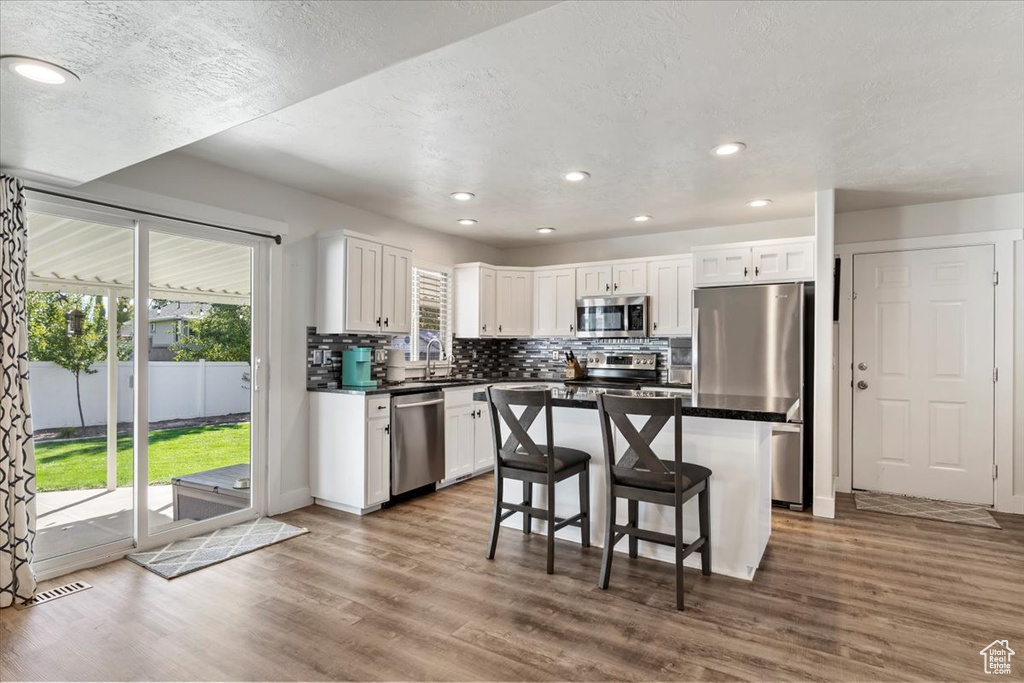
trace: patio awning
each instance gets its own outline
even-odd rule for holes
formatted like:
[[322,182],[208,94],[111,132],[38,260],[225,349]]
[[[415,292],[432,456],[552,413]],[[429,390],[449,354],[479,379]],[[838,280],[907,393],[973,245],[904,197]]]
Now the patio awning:
[[[36,212],[28,212],[28,288],[39,291],[62,291],[89,294],[105,294],[110,288],[130,296],[134,278],[134,235],[131,229]],[[150,231],[150,297],[183,301],[243,304],[250,302],[252,249],[246,246]]]

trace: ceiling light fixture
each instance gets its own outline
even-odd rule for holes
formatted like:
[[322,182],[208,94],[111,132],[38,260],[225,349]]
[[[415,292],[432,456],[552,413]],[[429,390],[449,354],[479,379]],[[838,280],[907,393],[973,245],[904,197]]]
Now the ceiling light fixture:
[[469,192],[460,191],[458,192],[454,192],[450,194],[450,197],[458,201],[467,201],[472,199],[476,196],[474,194]]
[[549,234],[555,232],[555,228],[551,227],[539,227],[541,228],[537,228],[537,232],[541,233],[542,234]]
[[748,206],[755,208],[760,208],[765,207],[771,204],[771,200],[767,199],[757,199],[747,202]]
[[589,178],[590,174],[584,171],[571,171],[564,174],[564,179],[571,182],[579,182]]
[[651,220],[653,216],[647,215],[639,215],[632,218],[636,222],[647,222]]
[[477,220],[469,218],[464,218],[457,221],[460,225],[473,225],[477,223]]
[[728,156],[733,155],[745,149],[746,145],[741,142],[731,142],[718,145],[711,149],[711,153],[716,156]]
[[24,78],[47,85],[60,85],[76,83],[80,81],[79,77],[69,70],[56,64],[32,58],[15,55],[5,55],[0,58],[4,66],[12,72]]

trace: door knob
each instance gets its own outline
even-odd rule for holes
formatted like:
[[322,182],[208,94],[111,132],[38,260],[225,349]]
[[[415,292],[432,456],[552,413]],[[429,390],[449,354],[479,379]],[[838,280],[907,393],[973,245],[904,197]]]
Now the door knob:
[[861,371],[866,371],[867,369],[867,365],[862,362],[858,364],[858,369]]
[[862,380],[861,380],[857,382],[857,388],[861,390],[864,390],[868,388],[868,385],[866,381]]

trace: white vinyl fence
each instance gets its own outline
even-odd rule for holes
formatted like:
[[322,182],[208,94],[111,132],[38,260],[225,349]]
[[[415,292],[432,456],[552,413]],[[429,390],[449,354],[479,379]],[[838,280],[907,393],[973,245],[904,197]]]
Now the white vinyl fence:
[[[182,419],[250,412],[250,368],[246,362],[149,362],[149,410],[151,422],[174,419]],[[30,386],[33,426],[36,430],[80,426],[73,373],[50,362],[31,362],[30,367]],[[82,409],[87,426],[106,424],[107,388],[106,362],[93,365],[96,374],[81,374]],[[133,418],[133,402],[134,370],[132,361],[118,362],[119,387],[118,392],[118,422],[130,422]]]

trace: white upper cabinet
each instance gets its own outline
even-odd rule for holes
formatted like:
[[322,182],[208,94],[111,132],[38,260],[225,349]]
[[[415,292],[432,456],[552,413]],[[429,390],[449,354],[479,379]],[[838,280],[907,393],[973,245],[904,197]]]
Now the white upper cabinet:
[[814,239],[797,239],[742,246],[709,247],[693,249],[695,286],[700,287],[768,282],[789,282],[810,280],[814,279]]
[[455,300],[454,315],[454,335],[461,338],[480,338],[493,337],[497,334],[496,313],[496,273],[494,269],[480,264],[470,264],[456,267],[454,271]]
[[636,261],[634,262],[619,263],[612,266],[612,295],[640,295],[648,293],[648,267],[646,261]]
[[696,286],[711,286],[731,284],[740,284],[751,281],[751,251],[748,246],[738,248],[727,248],[694,250],[693,256],[694,262],[694,282]]
[[526,337],[532,334],[532,298],[533,272],[529,270],[498,270],[496,281],[496,312],[497,336],[506,337]]
[[666,336],[689,335],[692,331],[693,259],[689,256],[684,256],[677,259],[650,262],[648,281],[650,291],[651,335],[657,337]]
[[612,295],[612,266],[590,266],[576,268],[576,296],[579,298]]
[[752,262],[754,270],[754,280],[767,282],[780,281],[794,281],[809,280],[814,278],[815,249],[813,239],[799,242],[752,247]]
[[321,236],[318,241],[317,303],[317,330],[322,333],[379,333],[383,332],[406,333],[410,332],[411,298],[411,252],[340,234]]
[[597,265],[576,268],[576,296],[580,298],[600,296],[647,294],[647,264],[644,260],[606,265]]
[[533,337],[557,337],[574,336],[576,311],[575,307],[577,276],[576,271],[572,268],[556,270],[539,270],[534,273]]
[[382,269],[383,273],[382,286],[381,331],[394,334],[409,334],[411,330],[412,254],[408,251],[384,245],[382,253],[383,263]]

